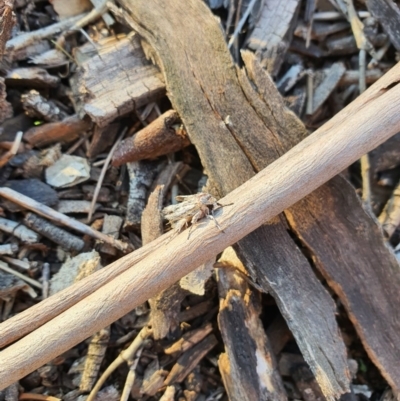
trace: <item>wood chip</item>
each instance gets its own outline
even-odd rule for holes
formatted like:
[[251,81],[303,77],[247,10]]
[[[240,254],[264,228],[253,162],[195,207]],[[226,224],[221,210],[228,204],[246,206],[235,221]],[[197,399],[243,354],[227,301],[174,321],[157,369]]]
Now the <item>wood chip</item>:
[[57,188],[64,188],[74,186],[88,180],[90,177],[90,168],[87,159],[81,157],[68,155],[65,154],[54,164],[46,169],[45,174],[46,182],[50,185]]
[[283,61],[285,53],[289,47],[294,28],[296,24],[300,4],[300,0],[291,0],[284,2],[277,0],[273,0],[264,2],[260,17],[254,29],[247,42],[248,47],[259,54],[266,69],[274,76],[278,73],[280,67]]
[[99,127],[104,127],[116,118],[159,98],[165,93],[165,87],[158,69],[153,65],[146,61],[137,35],[126,37],[109,38],[98,44],[99,49],[93,57],[83,62],[80,69],[71,80],[71,84],[80,116],[87,113]]

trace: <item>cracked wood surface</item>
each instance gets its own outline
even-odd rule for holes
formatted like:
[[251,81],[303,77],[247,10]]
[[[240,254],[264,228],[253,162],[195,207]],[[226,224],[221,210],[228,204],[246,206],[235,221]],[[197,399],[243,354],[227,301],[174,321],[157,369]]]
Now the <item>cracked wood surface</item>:
[[91,43],[88,55],[88,49],[80,49],[76,57],[80,66],[77,72],[70,81],[77,108],[81,117],[87,113],[100,128],[106,126],[118,117],[122,116],[163,96],[165,92],[165,87],[159,69],[146,60],[137,35],[131,36],[107,39],[101,43],[100,51],[91,57],[93,51]]
[[278,73],[289,45],[296,25],[300,3],[300,0],[288,0],[284,1],[278,0],[264,0],[260,16],[252,32],[247,40],[247,46],[258,54],[262,59],[263,66],[274,76]]
[[[196,147],[215,193],[221,196],[227,194],[250,178],[260,170],[294,144],[288,132],[281,125],[275,133],[267,127],[255,108],[247,99],[239,83],[236,69],[233,65],[219,26],[207,7],[197,1],[189,1],[182,8],[179,1],[171,1],[166,8],[161,1],[155,1],[150,13],[146,1],[134,1],[125,0],[121,3],[129,10],[132,19],[137,25],[136,29],[147,41],[155,51],[155,58],[164,74],[169,98],[182,119],[191,141]],[[336,323],[334,302],[313,273],[310,265],[290,236],[285,225],[278,218],[252,233],[239,244],[240,254],[245,257],[245,265],[251,265],[257,271],[256,278],[264,277],[260,282],[266,291],[272,291],[304,355],[326,396],[331,399],[349,391],[349,378],[346,360],[346,351]],[[248,82],[247,92],[251,93],[251,87]],[[269,110],[264,110],[265,120]],[[269,111],[269,115],[275,113],[274,109]]]
[[[132,12],[138,31],[152,46],[165,77],[169,97],[184,122],[191,140],[196,146],[215,191],[222,195],[239,185],[255,171],[260,170],[286,152],[307,135],[303,124],[286,109],[272,82],[249,53],[242,54],[250,76],[259,92],[255,91],[243,72],[235,71],[218,25],[206,8],[194,1],[188,2],[184,12],[176,0],[166,10],[157,2],[150,13],[145,11],[145,1],[123,0],[123,4]],[[273,294],[294,335],[303,354],[327,398],[348,391],[349,377],[345,360],[346,352],[334,316],[335,310],[333,302],[313,273],[310,264],[289,236],[287,228],[277,217],[239,242],[236,248],[254,277],[265,289]],[[310,247],[324,262],[316,265],[326,274],[337,279],[343,291],[337,291],[350,314],[367,351],[395,391],[400,388],[398,357],[393,358],[392,341],[378,340],[368,322],[362,316],[367,312],[386,327],[388,337],[400,342],[400,327],[397,319],[392,320],[392,310],[378,307],[382,300],[384,305],[397,304],[400,299],[398,276],[391,280],[391,274],[398,274],[397,262],[386,247],[379,230],[371,230],[366,237],[354,236],[354,215],[361,219],[359,224],[373,226],[371,218],[366,215],[359,204],[353,202],[348,209],[339,207],[340,202],[329,202],[333,209],[325,211],[330,225],[334,227],[342,221],[347,221],[341,233],[329,230],[330,240],[342,244],[344,238],[352,246],[341,250],[349,266],[356,271],[360,268],[353,254],[355,249],[360,253],[366,252],[371,254],[362,260],[371,280],[382,281],[392,289],[380,295],[379,299],[351,296],[353,288],[366,285],[345,272],[347,270],[334,259],[322,258],[320,254],[329,254],[329,243],[322,234],[318,221],[307,216],[314,206],[303,203],[304,211],[293,208],[299,221],[305,220],[318,246]],[[349,196],[355,196],[350,184],[338,177],[326,184],[326,191],[340,179],[342,190]],[[375,90],[360,98],[359,102],[372,100],[385,86],[384,80]],[[325,207],[329,199],[319,196],[320,192],[309,196],[311,200]],[[340,200],[340,194],[331,190],[324,195]],[[384,269],[377,270],[375,264],[379,259]],[[377,245],[371,248],[370,241]]]

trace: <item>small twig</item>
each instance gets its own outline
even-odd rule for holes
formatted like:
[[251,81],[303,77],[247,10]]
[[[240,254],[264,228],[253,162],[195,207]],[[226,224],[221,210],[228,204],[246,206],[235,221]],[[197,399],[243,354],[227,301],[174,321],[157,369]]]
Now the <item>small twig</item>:
[[362,182],[362,199],[366,208],[369,209],[371,208],[371,193],[370,170],[370,165],[369,156],[370,155],[366,154],[360,158],[360,162]]
[[152,330],[147,327],[141,328],[141,330],[128,348],[122,351],[119,355],[108,367],[102,375],[96,384],[86,400],[87,401],[93,401],[96,395],[103,385],[107,379],[119,366],[125,362],[131,364],[134,362],[135,356],[138,351],[143,345],[144,341],[152,334]]
[[370,42],[365,35],[363,30],[364,26],[362,22],[358,16],[353,3],[353,0],[343,0],[346,6],[347,12],[347,17],[352,29],[353,35],[355,39],[357,46],[359,50],[366,50],[371,56],[375,58],[376,52],[373,46]]
[[12,255],[18,251],[18,245],[12,243],[10,244],[4,244],[0,245],[0,255]]
[[7,263],[11,265],[19,268],[26,271],[30,270],[32,267],[36,267],[38,263],[34,261],[28,262],[30,261],[25,260],[21,260],[13,258],[6,256],[2,256],[2,259]]
[[18,51],[36,42],[47,38],[57,34],[64,31],[69,28],[82,18],[86,14],[82,14],[61,21],[46,27],[32,32],[28,32],[17,36],[8,41],[6,45],[6,52]]
[[44,263],[42,269],[42,299],[44,299],[48,298],[49,294],[49,289],[50,271],[50,267],[49,263]]
[[71,154],[77,149],[89,138],[90,134],[87,133],[84,135],[69,148],[64,154],[72,155]]
[[136,352],[136,357],[131,365],[130,365],[128,373],[123,390],[120,400],[121,401],[128,401],[136,376],[136,368],[138,364],[143,350],[143,346]]
[[23,280],[33,286],[37,288],[42,289],[43,287],[39,282],[28,277],[11,268],[6,264],[4,262],[0,261],[0,269],[8,273],[12,274],[17,277]]
[[233,18],[235,11],[235,1],[237,0],[230,0],[228,15],[226,23],[225,32],[224,31],[226,40],[229,34],[230,27],[232,23]]
[[11,312],[14,305],[16,295],[15,293],[11,295],[10,295],[7,300],[3,301],[5,302],[3,307],[2,310],[2,317],[1,315],[2,321],[8,320],[7,319]]
[[79,31],[80,29],[94,21],[102,16],[107,10],[107,5],[106,7],[107,0],[102,0],[101,3],[75,22],[74,25],[65,30],[62,35],[58,38],[57,42],[62,45],[67,35],[75,31]]
[[[328,21],[345,19],[346,17],[340,12],[332,11],[329,11],[325,12],[318,12],[314,14],[313,20],[316,21]],[[357,14],[359,18],[367,18],[371,16],[370,12],[365,11],[361,11],[357,13]]]
[[[251,0],[245,12],[237,25],[235,30],[233,34],[228,43],[228,48],[230,49],[235,41],[239,33],[242,29],[253,8],[257,1],[258,0]],[[237,13],[240,13],[240,7],[238,7]]]
[[105,161],[98,179],[91,203],[90,208],[88,215],[88,221],[89,223],[91,219],[94,212],[98,196],[100,192],[103,181],[115,150],[118,146],[124,137],[127,130],[127,127],[125,127],[111,149]]
[[19,396],[19,400],[30,400],[49,401],[63,401],[59,398],[57,398],[52,396],[39,394],[33,393],[24,393]]
[[80,222],[54,210],[49,207],[38,202],[33,199],[28,197],[9,188],[0,187],[0,196],[40,215],[48,219],[84,234],[100,240],[113,246],[120,250],[125,251],[129,249],[129,245],[102,233]]
[[314,95],[314,74],[312,70],[309,70],[305,73],[307,73],[307,80],[306,84],[307,98],[306,110],[306,114],[311,115],[313,111]]

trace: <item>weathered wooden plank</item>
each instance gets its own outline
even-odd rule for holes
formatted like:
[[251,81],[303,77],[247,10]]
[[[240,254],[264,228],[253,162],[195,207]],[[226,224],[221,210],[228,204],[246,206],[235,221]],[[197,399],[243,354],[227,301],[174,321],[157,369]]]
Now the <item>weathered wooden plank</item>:
[[386,245],[379,226],[362,207],[359,199],[347,181],[343,177],[337,176],[285,212],[291,227],[309,250],[316,265],[330,285],[339,296],[370,358],[379,367],[382,374],[393,388],[398,388],[400,367],[400,317],[398,305],[400,304],[400,275],[398,263],[395,256]]

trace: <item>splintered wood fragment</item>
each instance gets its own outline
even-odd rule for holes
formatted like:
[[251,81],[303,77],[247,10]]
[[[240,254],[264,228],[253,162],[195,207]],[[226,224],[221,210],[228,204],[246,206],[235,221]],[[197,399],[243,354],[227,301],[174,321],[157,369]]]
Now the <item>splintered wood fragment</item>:
[[16,86],[26,86],[30,88],[43,88],[56,87],[60,82],[60,78],[56,76],[49,74],[46,69],[41,68],[37,67],[27,67],[25,68],[16,68],[8,72],[5,78],[6,80],[6,84],[11,87]]
[[[317,267],[327,280],[332,289],[336,292],[349,314],[362,341],[370,357],[379,368],[382,374],[395,389],[400,389],[400,382],[396,373],[400,368],[398,361],[400,356],[395,356],[390,344],[399,342],[400,327],[398,321],[390,318],[395,312],[389,308],[399,302],[400,279],[392,272],[397,270],[397,261],[387,246],[376,223],[363,209],[351,184],[341,176],[337,176],[302,201],[285,211],[286,217],[303,246],[307,247]],[[396,65],[395,75],[387,74],[352,103],[349,109],[355,110],[359,104],[366,104],[374,100],[381,90],[387,91],[387,87],[399,81],[398,75],[400,66]],[[261,77],[265,75],[256,63],[247,61],[245,56],[245,62],[254,79],[264,101],[268,104],[273,97],[270,92],[266,97],[264,89],[265,84]],[[385,337],[376,337],[371,330],[371,323],[366,316],[385,327]],[[349,114],[345,112],[336,115],[326,126],[343,124]],[[367,281],[382,286],[370,291],[367,298],[361,291]],[[355,275],[349,272],[359,271],[359,264],[363,264],[364,279],[361,274]],[[296,142],[302,139],[302,134],[290,136]],[[261,282],[268,273],[258,275],[257,279]],[[328,226],[341,227],[337,230],[327,230]],[[324,384],[317,379],[325,395]],[[291,331],[295,333],[290,321],[287,321]],[[360,236],[360,227],[366,227]],[[341,254],[340,263],[335,255]],[[312,368],[305,353],[303,355]],[[259,259],[258,264],[266,263]],[[346,247],[342,245],[345,238]],[[363,251],[355,252],[355,248]],[[372,296],[379,293],[380,297]],[[376,115],[372,107],[371,111]],[[391,342],[386,340],[392,338]],[[375,268],[379,265],[380,269]],[[388,325],[389,320],[392,324]]]
[[378,219],[389,238],[391,237],[397,228],[400,224],[400,184],[397,185],[392,194],[378,218]]
[[18,251],[18,245],[16,244],[10,243],[12,244],[4,244],[0,245],[0,255],[12,255]]
[[108,367],[103,373],[92,390],[87,399],[87,401],[94,401],[97,393],[110,375],[111,375],[113,371],[117,369],[121,364],[126,363],[131,366],[133,365],[136,356],[140,351],[141,348],[143,348],[145,340],[151,335],[152,331],[147,327],[143,327],[141,330],[129,346],[129,347],[120,352],[120,353],[117,357]]
[[164,385],[169,385],[175,383],[179,383],[183,381],[186,377],[207,354],[212,348],[218,344],[217,338],[212,334],[206,337],[206,338],[196,345],[188,350],[179,358],[172,368],[165,380]]
[[211,311],[214,305],[212,301],[205,301],[200,303],[199,303],[187,309],[180,312],[179,317],[179,321],[182,322],[188,322]]
[[66,250],[76,252],[81,251],[85,244],[83,240],[58,227],[51,223],[49,221],[38,216],[33,213],[28,213],[25,217],[24,222],[27,226],[59,245]]
[[93,387],[98,376],[98,374],[106,352],[110,336],[110,326],[107,326],[94,335],[90,341],[88,348],[84,369],[79,387],[80,391],[86,393],[91,391]]
[[1,155],[0,160],[0,168],[2,167],[10,161],[17,153],[19,149],[19,147],[21,143],[23,132],[19,131],[16,136],[12,146],[10,150],[9,150],[5,153]]
[[[225,352],[219,360],[219,367],[229,399],[233,401],[270,400],[276,400],[285,401],[287,398],[272,350],[259,316],[261,312],[261,301],[260,296],[252,291],[240,272],[244,269],[232,248],[228,248],[223,254],[217,266],[217,275],[220,304],[220,309],[218,317],[218,322],[225,348]],[[240,352],[243,347],[247,352]],[[262,371],[258,368],[262,366]]]
[[345,74],[346,68],[343,63],[339,62],[334,64],[328,69],[320,72],[322,76],[318,78],[320,82],[316,87],[313,95],[312,104],[312,108],[309,114],[314,114],[319,108],[328,98],[339,83],[343,75]]
[[2,77],[0,77],[0,123],[1,123],[5,120],[12,117],[13,115],[13,109],[10,103],[6,100],[7,94],[5,82],[5,79]]
[[[88,213],[89,209],[90,209],[91,203],[90,201],[82,200],[60,200],[57,205],[56,209],[59,213],[66,214],[87,213]],[[95,209],[96,209],[100,206],[99,204],[95,204]]]
[[14,275],[0,270],[0,299],[5,301],[15,296],[18,291],[23,291],[30,295],[33,299],[37,297],[36,293],[31,286],[30,286],[25,282],[18,278]]
[[[52,278],[50,284],[50,288],[51,294],[55,294],[60,291],[81,280],[102,268],[100,260],[100,256],[97,252],[93,251],[92,252],[82,253],[68,260],[62,265],[60,269]],[[109,338],[109,327],[101,330],[92,337],[89,345],[81,380],[80,386],[80,390],[84,392],[89,392],[92,388],[97,377],[107,346]]]
[[170,163],[161,171],[156,179],[153,184],[154,187],[157,187],[159,185],[163,187],[163,196],[165,197],[167,193],[170,189],[172,185],[179,183],[190,169],[190,167],[179,161],[180,162],[176,162]]
[[38,266],[38,262],[34,261],[22,260],[17,259],[6,256],[3,256],[2,259],[3,260],[9,264],[13,266],[17,267],[23,270],[27,271]]
[[[109,215],[105,214],[104,217],[102,229],[102,233],[110,236],[116,239],[118,239],[123,222],[123,219],[119,216],[113,215]],[[99,247],[99,251],[111,255],[116,255],[117,252],[115,248],[107,244],[102,243]]]
[[205,295],[206,288],[205,287],[207,282],[213,274],[214,269],[215,257],[214,257],[191,272],[180,279],[179,284],[181,288],[192,293],[193,294],[201,296]]
[[2,60],[7,41],[10,38],[12,29],[16,21],[16,17],[13,12],[14,0],[5,0],[0,8],[0,23],[1,27],[0,34],[0,61]]
[[[400,88],[399,84],[400,66],[396,66],[357,99],[340,112],[330,121],[251,179],[220,200],[221,204],[230,204],[215,213],[224,232],[219,231],[211,221],[193,231],[190,237],[184,232],[173,238],[168,232],[149,244],[76,284],[52,298],[48,298],[37,305],[0,324],[0,342],[1,346],[19,338],[36,327],[35,331],[1,352],[0,388],[13,383],[85,339],[103,327],[118,319],[163,289],[167,288],[184,275],[237,241],[301,199],[365,154],[381,144],[400,130]],[[288,291],[295,282],[290,282],[284,290]],[[88,320],[88,315],[98,317]],[[306,291],[307,298],[313,294]],[[201,8],[206,6],[196,2]],[[179,13],[179,7],[173,10]]]
[[46,99],[42,96],[36,90],[32,90],[27,93],[22,95],[21,96],[21,100],[22,106],[29,117],[36,118],[40,118],[46,121],[50,122],[59,121],[67,117],[67,114],[56,105],[53,101]]
[[115,141],[120,130],[121,124],[119,123],[114,123],[107,126],[101,127],[95,126],[93,136],[86,155],[90,158],[93,158],[113,145]]
[[165,354],[170,355],[177,355],[181,354],[186,351],[205,338],[209,334],[211,333],[213,329],[211,323],[208,323],[203,326],[193,330],[187,332],[183,334],[181,338],[174,343],[170,345],[164,349]]
[[256,25],[247,42],[248,47],[256,52],[260,57],[265,68],[274,76],[277,74],[284,59],[284,56],[289,46],[297,20],[300,3],[300,0],[291,0],[283,2],[279,0],[273,0],[264,2],[260,17]]
[[[350,25],[346,22],[341,21],[335,23],[313,22],[312,27],[310,34],[311,39],[320,41],[324,40],[328,36],[348,29]],[[294,35],[302,38],[306,41],[309,28],[306,24],[301,23],[296,26],[295,32],[294,30]]]
[[161,166],[159,162],[155,161],[143,161],[131,162],[127,164],[127,166],[129,177],[129,194],[127,206],[127,213],[124,225],[124,229],[128,229],[139,228],[141,223],[142,214],[145,207],[149,190]]
[[52,276],[50,283],[50,294],[53,295],[61,291],[75,283],[89,276],[102,268],[100,256],[96,251],[90,251],[92,252],[81,253],[72,258],[68,258],[66,262],[64,262],[58,272]]
[[0,196],[40,215],[48,219],[84,234],[100,240],[113,246],[120,250],[125,251],[128,249],[129,245],[104,234],[74,219],[68,217],[30,198],[8,188],[0,188]]
[[33,146],[42,147],[56,142],[69,143],[79,138],[83,133],[91,128],[92,124],[88,119],[81,119],[76,115],[72,115],[60,121],[43,124],[39,126],[33,127],[26,131],[23,139]]
[[[179,325],[179,314],[181,307],[181,303],[185,294],[176,282],[170,287],[149,299],[150,309],[150,319],[153,331],[153,337],[155,340],[164,338],[171,332],[173,332]],[[147,205],[143,212],[142,219],[141,229],[143,245],[147,244],[161,236],[163,232],[163,220],[161,212],[162,209],[164,186],[157,186],[154,191],[150,194]]]
[[17,277],[37,288],[42,289],[42,285],[37,281],[21,273],[20,273],[14,269],[10,268],[7,264],[2,261],[0,261],[0,269]]
[[190,144],[185,129],[177,124],[178,120],[178,114],[173,110],[169,110],[160,116],[132,137],[122,141],[114,153],[113,160],[113,165],[118,166],[125,163],[145,159],[153,159],[166,154],[175,152]]
[[79,15],[64,20],[41,29],[35,31],[22,33],[21,35],[16,36],[7,42],[6,47],[6,54],[13,60],[17,59],[21,59],[19,56],[23,49],[59,33],[60,33],[69,28],[77,21],[83,16]]
[[163,219],[161,214],[163,202],[163,186],[157,186],[153,192],[149,196],[147,204],[143,211],[142,218],[141,230],[143,246],[149,243],[162,235],[163,231]]
[[366,4],[372,16],[377,19],[380,23],[383,30],[387,33],[389,37],[391,42],[398,52],[400,49],[400,10],[398,5],[392,0],[367,0]]
[[40,236],[35,232],[31,230],[22,224],[0,217],[0,230],[7,233],[19,238],[22,242],[27,243],[35,243],[39,242]]
[[160,369],[158,360],[156,358],[147,366],[144,375],[142,385],[140,389],[140,393],[144,395],[150,396],[154,396],[164,385],[164,381],[166,376],[168,375],[168,371]]
[[[400,369],[400,350],[389,345],[397,343],[399,335],[398,323],[389,317],[397,313],[396,305],[399,300],[400,276],[392,273],[398,269],[398,263],[394,255],[389,252],[379,226],[367,215],[360,205],[360,200],[354,192],[347,191],[347,180],[337,176],[330,184],[319,188],[314,195],[306,198],[286,212],[292,230],[298,234],[302,242],[311,252],[317,267],[340,298],[346,309],[372,361],[379,367],[382,374],[389,382],[393,388],[398,388],[399,384],[394,373]],[[329,238],[328,232],[334,216],[336,231],[349,250],[344,264],[342,258],[337,259],[338,251],[342,256],[344,247],[332,240],[326,241],[315,241],[319,237]],[[309,228],[311,220],[318,221],[318,230]],[[385,332],[373,330],[376,325],[384,325]],[[346,215],[346,210],[352,210],[351,220]],[[322,197],[327,200],[323,206],[318,201]],[[362,249],[362,252],[354,252],[354,249]],[[362,290],[368,285],[368,293]],[[363,266],[362,270],[356,266]]]
[[[121,36],[106,39],[98,44],[99,48],[92,57],[82,62],[76,74],[70,81],[79,115],[88,114],[99,127],[104,127],[115,119],[162,97],[166,91],[161,75],[156,67],[146,60],[137,35],[131,35],[127,37]],[[90,50],[94,50],[90,43]]]
[[165,390],[164,394],[162,396],[159,400],[160,401],[174,401],[175,399],[175,386],[171,385],[173,386],[168,386]]
[[[358,84],[359,82],[360,76],[360,72],[357,70],[346,70],[339,82],[337,86],[347,86],[353,84]],[[367,70],[365,76],[366,82],[367,84],[371,84],[375,82],[384,75],[383,71],[379,69],[374,69],[370,70]]]
[[[201,371],[199,364],[186,378],[184,382],[185,389],[183,393],[187,401],[196,401],[201,393],[203,388],[203,384],[209,382],[206,377],[208,372],[204,374]],[[221,387],[219,391],[213,393],[213,397],[217,398],[220,396],[215,393],[223,393],[224,391]],[[211,379],[215,382],[215,376]],[[210,371],[211,375],[213,373]]]

